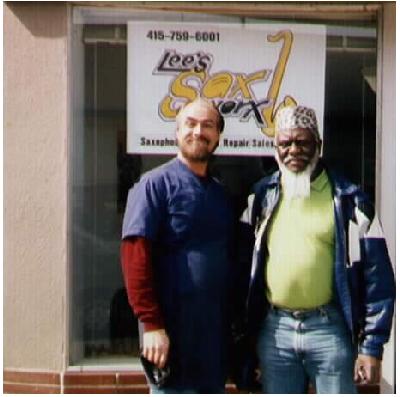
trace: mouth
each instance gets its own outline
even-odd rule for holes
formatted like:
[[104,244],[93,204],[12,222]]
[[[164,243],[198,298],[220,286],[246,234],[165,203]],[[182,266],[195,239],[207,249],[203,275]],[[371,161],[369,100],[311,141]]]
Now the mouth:
[[207,139],[203,138],[189,138],[185,141],[190,144],[201,144],[208,145],[209,143],[209,141]]

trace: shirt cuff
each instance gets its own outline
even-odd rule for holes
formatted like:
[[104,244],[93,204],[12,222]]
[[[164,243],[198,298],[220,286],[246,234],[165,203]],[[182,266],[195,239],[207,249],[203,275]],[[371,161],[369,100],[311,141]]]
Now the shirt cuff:
[[161,322],[144,322],[143,325],[144,332],[153,331],[160,329],[165,329],[165,327],[163,323]]

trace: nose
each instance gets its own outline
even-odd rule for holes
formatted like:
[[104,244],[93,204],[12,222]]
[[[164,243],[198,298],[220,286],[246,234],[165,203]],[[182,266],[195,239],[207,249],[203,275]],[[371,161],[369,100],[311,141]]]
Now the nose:
[[200,123],[198,123],[193,129],[193,135],[198,136],[200,136],[202,131],[202,128]]
[[289,153],[298,153],[300,150],[300,145],[297,144],[296,141],[292,141],[294,142],[291,142],[291,144],[289,148]]

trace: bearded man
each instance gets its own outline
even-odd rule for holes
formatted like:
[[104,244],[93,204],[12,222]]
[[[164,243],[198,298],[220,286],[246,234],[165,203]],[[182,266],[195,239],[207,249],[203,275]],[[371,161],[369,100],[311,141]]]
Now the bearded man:
[[248,200],[248,206],[241,219],[243,230],[242,244],[252,244],[251,253],[248,257],[248,287],[245,307],[247,332],[255,337],[264,393],[306,393],[311,382],[317,393],[356,393],[355,380],[373,384],[380,380],[383,345],[389,338],[393,313],[395,289],[393,272],[380,225],[370,201],[358,187],[334,173],[319,159],[321,145],[315,113],[312,109],[302,106],[281,108],[275,119],[275,148],[279,171],[258,182]]
[[223,393],[227,370],[228,313],[227,300],[230,273],[228,257],[229,243],[233,217],[226,193],[221,184],[208,174],[208,162],[217,145],[224,126],[224,120],[212,103],[201,98],[182,107],[178,114],[176,134],[179,149],[177,157],[165,164],[143,175],[140,181],[130,190],[123,225],[121,258],[128,297],[142,329],[142,361],[144,365],[152,393]]

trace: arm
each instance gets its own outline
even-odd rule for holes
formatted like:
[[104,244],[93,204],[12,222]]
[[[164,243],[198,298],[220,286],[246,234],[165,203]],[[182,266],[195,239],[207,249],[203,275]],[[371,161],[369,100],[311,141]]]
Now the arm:
[[231,351],[230,367],[232,380],[240,391],[250,391],[259,392],[259,386],[256,372],[257,364],[254,341],[249,332],[247,318],[247,299],[249,291],[249,285],[253,251],[255,239],[254,230],[254,193],[251,193],[248,199],[247,206],[241,216],[237,226],[237,232],[235,238],[236,243],[234,278],[234,285],[233,289],[234,293],[233,306],[234,313],[232,331],[232,340],[233,344]]
[[244,332],[246,312],[246,301],[248,293],[249,284],[253,251],[255,239],[254,235],[253,208],[255,194],[251,193],[248,198],[247,206],[241,216],[237,226],[237,230],[236,241],[239,242],[236,246],[235,254],[234,283],[235,298],[234,299],[234,323],[236,327],[240,329],[240,332]]
[[381,370],[381,360],[383,352],[383,345],[389,339],[394,308],[395,287],[393,271],[380,223],[371,205],[367,202],[361,202],[356,210],[356,216],[357,224],[360,230],[360,256],[364,282],[365,310],[361,333],[358,358],[355,367],[355,380],[360,380],[369,383],[379,382]]
[[154,287],[153,270],[151,260],[151,245],[150,241],[142,237],[127,238],[123,240],[121,246],[121,261],[125,283],[129,302],[139,320],[143,323],[144,328],[142,352],[143,356],[161,368],[164,366],[167,359],[169,348],[169,340],[164,328],[164,324],[159,306],[157,302],[156,293]]

